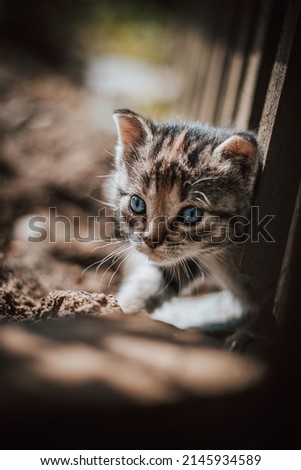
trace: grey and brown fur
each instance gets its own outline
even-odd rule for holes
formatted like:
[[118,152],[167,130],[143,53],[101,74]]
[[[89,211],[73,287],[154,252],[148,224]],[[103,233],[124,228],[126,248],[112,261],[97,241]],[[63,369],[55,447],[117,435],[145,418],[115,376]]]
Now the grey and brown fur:
[[[118,301],[125,312],[146,310],[158,319],[172,323],[180,327],[213,325],[237,319],[254,309],[253,301],[248,294],[243,277],[238,268],[242,244],[239,224],[234,225],[239,216],[248,217],[256,177],[260,166],[256,140],[251,134],[194,123],[167,122],[158,123],[125,109],[114,112],[118,135],[118,144],[116,150],[116,166],[108,192],[120,223],[120,232],[128,244],[127,259],[127,274],[117,296]],[[188,206],[198,206],[204,211],[203,219],[195,225],[186,225],[178,221],[180,210]],[[130,208],[130,197],[136,195],[145,201],[147,209],[143,216],[133,214]],[[204,294],[209,283],[218,291]]]

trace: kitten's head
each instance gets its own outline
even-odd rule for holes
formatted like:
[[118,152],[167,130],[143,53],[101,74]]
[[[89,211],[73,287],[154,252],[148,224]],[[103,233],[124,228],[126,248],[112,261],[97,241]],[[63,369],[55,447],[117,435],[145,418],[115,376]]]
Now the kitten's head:
[[248,216],[256,176],[259,166],[256,141],[252,135],[195,123],[156,123],[128,110],[117,110],[114,115],[118,133],[118,143],[116,151],[116,170],[114,174],[114,189],[111,195],[114,204],[119,210],[122,233],[130,239],[139,252],[143,253],[156,263],[163,266],[173,265],[185,259],[198,257],[203,253],[217,250],[240,241],[243,219],[237,222],[237,216],[244,217]]

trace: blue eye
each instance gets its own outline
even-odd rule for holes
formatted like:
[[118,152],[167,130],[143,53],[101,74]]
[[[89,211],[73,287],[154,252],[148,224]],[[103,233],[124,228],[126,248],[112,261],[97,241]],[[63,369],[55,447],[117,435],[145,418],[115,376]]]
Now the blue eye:
[[186,224],[195,224],[201,220],[203,216],[204,212],[201,208],[193,206],[189,206],[185,208],[180,212],[179,216],[182,222]]
[[137,214],[140,214],[145,213],[146,209],[146,205],[145,201],[138,196],[134,195],[131,198],[130,203],[130,207],[133,212]]

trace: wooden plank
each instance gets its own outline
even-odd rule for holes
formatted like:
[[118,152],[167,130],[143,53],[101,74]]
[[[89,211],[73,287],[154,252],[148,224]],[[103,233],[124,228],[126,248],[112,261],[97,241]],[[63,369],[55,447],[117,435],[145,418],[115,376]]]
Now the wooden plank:
[[180,61],[181,75],[185,77],[185,88],[180,103],[176,104],[187,118],[192,120],[197,118],[195,113],[196,103],[202,99],[202,89],[196,90],[196,83],[202,60],[206,60],[207,45],[205,41],[206,39],[199,30],[190,27],[185,32],[183,41],[180,47],[180,53],[181,57]]
[[274,0],[269,18],[269,22],[264,42],[260,67],[258,74],[254,97],[252,104],[252,109],[250,114],[248,127],[257,131],[259,127],[270,79],[277,52],[282,27],[287,5],[286,6],[286,1],[282,2],[278,2]]
[[179,42],[178,48],[180,73],[185,77],[185,89],[182,97],[180,101],[177,105],[185,117],[192,120],[197,120],[199,117],[199,111],[204,95],[208,69],[212,54],[213,45],[213,40],[216,30],[217,14],[219,6],[219,0],[213,0],[199,4],[194,4],[194,8],[190,12],[190,20]]
[[231,55],[227,79],[226,89],[223,97],[221,97],[219,105],[220,110],[218,115],[215,120],[218,125],[227,126],[232,126],[234,112],[237,101],[238,93],[242,77],[248,40],[253,16],[254,4],[246,0],[245,0],[240,5],[241,9],[240,16],[236,18],[238,28],[233,49],[230,53]]
[[215,112],[221,87],[225,62],[227,55],[227,47],[229,43],[232,23],[231,20],[235,3],[233,0],[223,4],[219,11],[218,23],[216,29],[216,33],[214,41],[214,46],[206,76],[206,82],[204,88],[204,93],[199,114],[199,120],[210,123],[214,123]]
[[[297,314],[298,317],[301,310],[301,299],[299,291],[299,285],[297,289],[294,277],[300,268],[297,267],[296,262],[300,264],[300,256],[297,254],[301,252],[299,246],[301,238],[301,184],[300,182],[299,189],[291,226],[289,232],[288,240],[283,261],[275,298],[274,307],[274,313],[278,323],[286,325],[290,322],[286,315],[290,314],[295,322]],[[296,309],[292,308],[295,301],[298,302],[300,308]],[[300,276],[296,277],[299,283]]]
[[274,219],[269,223],[268,228],[276,243],[268,243],[261,237],[257,243],[249,243],[246,248],[242,262],[241,271],[260,280],[261,285],[273,286],[277,283],[283,259],[299,185],[301,171],[300,146],[301,98],[301,78],[300,55],[301,32],[299,16],[300,12],[300,0],[290,0],[288,6],[276,59],[272,74],[260,127],[258,140],[261,148],[264,162],[264,170],[260,180],[254,204],[260,208],[260,220],[267,215],[273,215]]
[[203,46],[199,57],[193,59],[197,62],[197,67],[192,89],[190,90],[191,98],[191,107],[189,110],[189,115],[191,112],[191,118],[196,120],[200,119],[200,110],[205,96],[207,76],[214,47],[214,40],[216,33],[217,22],[219,7],[219,0],[213,0],[202,5],[202,10],[198,9],[197,16],[199,20],[199,29],[201,36]]
[[245,129],[248,127],[251,110],[261,61],[264,40],[267,29],[268,21],[271,9],[272,0],[266,0],[261,4],[257,20],[257,27],[253,39],[246,69],[244,82],[239,97],[239,103],[233,122],[234,126]]

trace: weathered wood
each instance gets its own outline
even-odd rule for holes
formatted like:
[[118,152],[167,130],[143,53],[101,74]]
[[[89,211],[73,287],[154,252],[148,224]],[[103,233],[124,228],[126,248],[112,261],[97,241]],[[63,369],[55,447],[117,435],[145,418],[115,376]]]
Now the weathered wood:
[[247,64],[242,88],[239,97],[239,102],[233,122],[234,125],[241,128],[247,128],[249,123],[249,119],[252,107],[252,103],[254,98],[254,94],[262,56],[262,49],[267,28],[269,16],[270,13],[272,0],[265,0],[259,8],[255,31],[252,42]]
[[267,0],[263,2],[239,2],[233,0],[229,3],[222,3],[218,0],[211,0],[195,7],[196,11],[192,13],[193,17],[185,32],[179,35],[176,61],[185,78],[185,88],[177,106],[180,113],[191,119],[196,119],[217,125],[235,126],[246,128],[253,108],[253,100],[258,82],[258,76],[262,61],[262,46],[264,42],[269,18],[272,0]]
[[[296,279],[300,280],[300,276],[297,277],[298,268],[296,263],[300,262],[300,248],[298,248],[301,238],[301,184],[300,182],[295,208],[289,233],[288,240],[283,261],[275,298],[274,307],[274,313],[279,324],[286,326],[292,322],[295,324],[301,310],[301,298],[298,287],[296,289]],[[300,306],[297,309],[293,308],[295,302]],[[300,323],[300,318],[297,322]]]
[[183,114],[190,119],[197,119],[196,110],[198,107],[198,103],[202,98],[202,91],[200,90],[196,91],[196,84],[199,78],[200,61],[200,57],[205,61],[207,52],[206,39],[198,29],[192,28],[190,27],[181,33],[180,45],[181,49],[179,60],[180,77],[183,77],[183,71],[185,71],[185,88],[183,91],[180,101],[176,106],[183,110]]
[[199,114],[199,120],[207,122],[214,123],[215,112],[221,87],[225,63],[227,55],[227,47],[229,44],[232,23],[231,19],[234,3],[235,2],[231,1],[223,4],[219,11],[218,22],[216,26],[216,31],[213,50],[207,71],[206,84],[205,82],[204,93]]
[[274,219],[269,223],[268,228],[275,241],[274,243],[268,243],[260,236],[258,243],[249,243],[246,249],[241,269],[246,274],[257,277],[266,286],[276,285],[284,255],[287,240],[297,194],[301,170],[301,162],[299,149],[301,113],[301,92],[300,45],[301,33],[299,17],[300,9],[300,1],[289,1],[275,64],[273,69],[259,132],[259,141],[262,151],[264,163],[264,170],[261,176],[254,204],[260,207],[260,220],[266,215],[273,215]]
[[230,58],[229,69],[227,75],[227,82],[224,96],[221,96],[220,102],[218,104],[219,111],[216,117],[216,123],[225,126],[232,126],[234,113],[237,102],[240,84],[242,77],[246,57],[245,57],[252,20],[254,5],[247,0],[245,0],[239,5],[241,10],[239,15],[235,15],[237,26],[234,31],[237,31],[232,50],[230,50]]
[[284,18],[286,10],[287,2],[280,2],[273,0],[271,10],[269,17],[268,25],[263,46],[262,57],[260,65],[260,69],[258,73],[256,87],[254,93],[254,97],[250,114],[248,128],[254,129],[258,132],[259,125],[261,118],[272,71],[276,56]]
[[[179,48],[178,48],[181,72],[182,76],[185,75],[185,88],[179,106],[185,116],[195,120],[200,118],[200,110],[204,97],[206,82],[214,44],[214,39],[216,32],[217,15],[219,6],[219,0],[213,0],[210,2],[205,2],[200,5],[194,5],[194,17],[187,26]],[[202,24],[206,21],[205,28]]]

